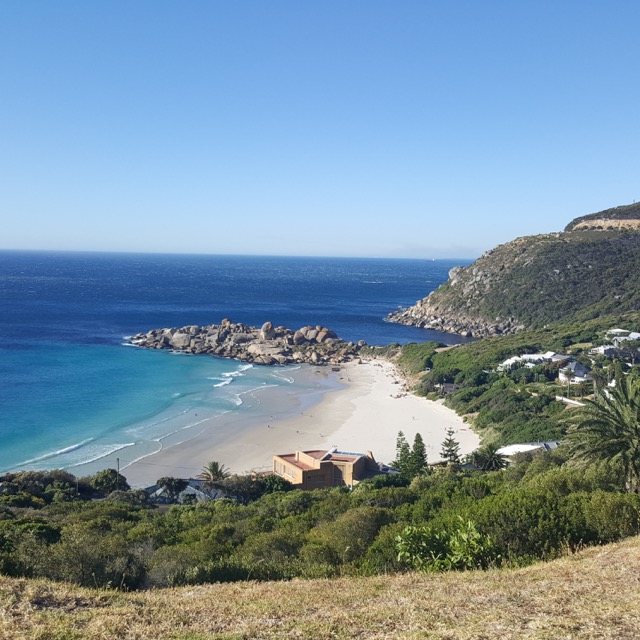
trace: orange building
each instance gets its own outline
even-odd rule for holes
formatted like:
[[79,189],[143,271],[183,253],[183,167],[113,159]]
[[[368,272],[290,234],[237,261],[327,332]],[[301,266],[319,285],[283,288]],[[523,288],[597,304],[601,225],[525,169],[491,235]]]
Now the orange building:
[[300,489],[312,489],[339,486],[353,486],[361,480],[381,473],[371,451],[364,453],[350,453],[338,451],[334,448],[328,450],[297,451],[293,453],[273,456],[273,473],[284,478]]

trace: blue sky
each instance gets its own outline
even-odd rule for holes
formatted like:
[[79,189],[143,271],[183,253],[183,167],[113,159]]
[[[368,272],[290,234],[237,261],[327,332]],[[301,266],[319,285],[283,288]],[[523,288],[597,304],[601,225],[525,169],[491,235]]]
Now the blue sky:
[[0,1],[0,248],[390,257],[470,257],[517,236],[560,230],[574,217],[640,199],[638,156],[640,137],[640,58],[637,47],[640,2],[386,1],[371,0],[170,2],[162,0],[21,2]]

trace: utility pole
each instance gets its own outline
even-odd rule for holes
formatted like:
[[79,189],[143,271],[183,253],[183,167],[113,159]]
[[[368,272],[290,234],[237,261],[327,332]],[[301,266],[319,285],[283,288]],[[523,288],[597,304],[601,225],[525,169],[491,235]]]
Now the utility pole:
[[117,460],[117,475],[116,486],[116,490],[119,490],[119,482],[120,470],[119,472],[120,466],[119,457],[115,460]]

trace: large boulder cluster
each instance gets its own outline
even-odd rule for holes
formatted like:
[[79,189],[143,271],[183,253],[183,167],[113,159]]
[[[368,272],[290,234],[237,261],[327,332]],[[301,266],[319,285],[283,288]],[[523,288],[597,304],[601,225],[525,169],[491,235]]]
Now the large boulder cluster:
[[207,354],[219,357],[230,358],[265,365],[302,363],[319,364],[338,364],[358,357],[358,353],[365,342],[344,342],[332,331],[322,326],[305,326],[296,331],[280,326],[275,328],[271,322],[266,322],[259,328],[233,322],[226,317],[219,325],[200,326],[194,325],[177,328],[154,329],[146,333],[140,333],[130,338],[130,342],[137,346],[154,349],[167,349],[195,354]]

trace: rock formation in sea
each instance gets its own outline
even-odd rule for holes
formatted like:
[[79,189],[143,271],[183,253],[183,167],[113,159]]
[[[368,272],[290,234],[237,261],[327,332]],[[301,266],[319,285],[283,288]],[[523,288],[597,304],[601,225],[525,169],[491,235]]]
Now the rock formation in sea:
[[322,326],[305,326],[295,331],[281,326],[275,328],[271,322],[266,322],[259,328],[233,322],[226,317],[219,325],[198,326],[194,325],[177,328],[161,328],[138,334],[130,338],[131,343],[140,347],[154,349],[167,349],[194,354],[205,354],[265,365],[302,363],[317,364],[337,364],[357,358],[360,350],[366,344],[363,340],[357,343],[342,341],[334,332]]

